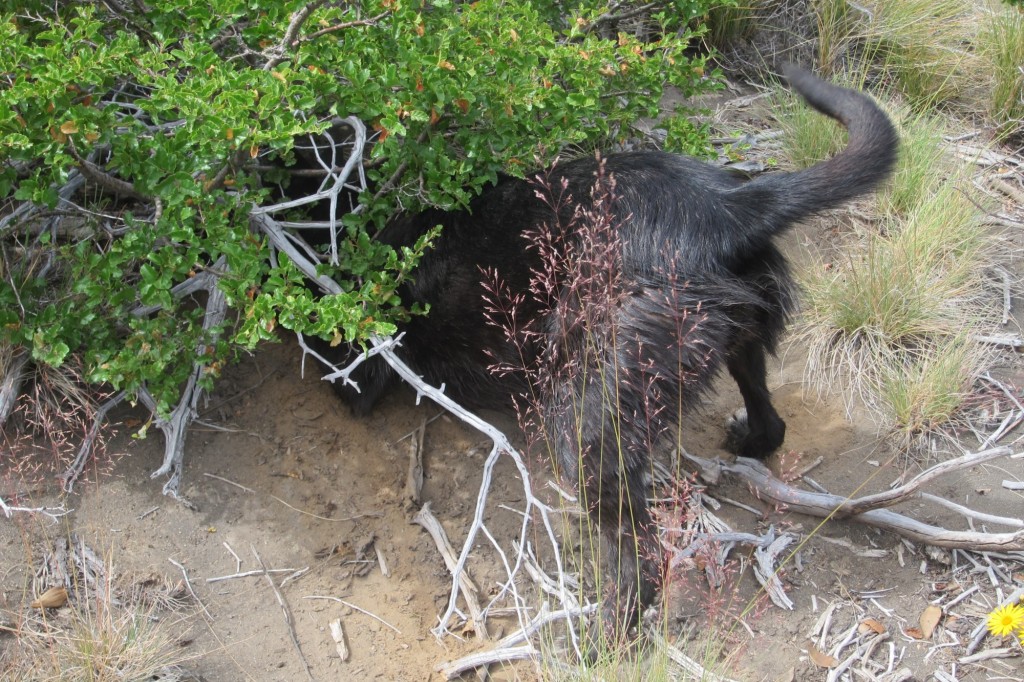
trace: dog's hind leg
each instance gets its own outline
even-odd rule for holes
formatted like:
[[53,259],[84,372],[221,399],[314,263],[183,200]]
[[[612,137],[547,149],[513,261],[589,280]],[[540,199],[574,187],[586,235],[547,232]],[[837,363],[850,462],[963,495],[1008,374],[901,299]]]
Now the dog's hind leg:
[[648,508],[649,454],[637,445],[637,427],[629,421],[619,400],[632,391],[614,372],[605,374],[591,366],[591,370],[557,387],[548,406],[548,427],[555,438],[561,474],[577,484],[581,504],[588,514],[581,522],[581,535],[586,543],[596,530],[601,538],[601,563],[610,580],[604,591],[601,628],[604,637],[612,641],[624,640],[644,609],[653,602],[662,580],[657,531]]
[[727,360],[728,370],[736,382],[744,400],[746,411],[746,419],[738,419],[731,424],[728,445],[729,449],[741,456],[764,459],[781,445],[785,437],[786,425],[773,406],[766,382],[766,351],[761,343],[750,341],[731,348]]

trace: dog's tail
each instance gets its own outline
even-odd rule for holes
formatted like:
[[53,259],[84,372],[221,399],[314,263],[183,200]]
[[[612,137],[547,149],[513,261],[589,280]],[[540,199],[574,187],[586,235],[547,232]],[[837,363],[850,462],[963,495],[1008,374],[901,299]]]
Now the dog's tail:
[[898,135],[888,117],[868,95],[827,83],[801,68],[790,65],[784,68],[784,75],[792,86],[815,109],[841,122],[848,129],[848,146],[833,157],[804,170],[790,173],[778,173],[762,176],[733,190],[735,206],[748,214],[747,229],[752,229],[750,246],[783,230],[793,223],[818,212],[826,210],[871,191],[891,173],[897,157]]

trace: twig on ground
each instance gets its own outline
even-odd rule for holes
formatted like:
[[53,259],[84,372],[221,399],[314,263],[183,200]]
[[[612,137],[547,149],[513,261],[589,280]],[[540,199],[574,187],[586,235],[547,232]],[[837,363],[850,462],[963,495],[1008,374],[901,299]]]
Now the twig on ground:
[[214,619],[206,607],[193,588],[185,568],[182,564],[172,559],[168,558],[168,561],[178,568],[182,573],[186,587],[193,598],[200,606],[209,621],[213,621]]
[[211,583],[240,578],[256,576],[261,576],[265,574],[282,573],[293,573],[300,569],[284,568],[282,569],[258,569],[221,576],[206,578],[206,583]]
[[507,647],[499,649],[493,649],[475,653],[452,662],[445,663],[438,666],[437,670],[448,680],[454,679],[462,675],[466,671],[494,664],[526,659],[534,657],[537,651],[531,643],[516,647]]
[[1019,652],[1012,648],[1008,647],[992,649],[959,658],[957,663],[964,664],[973,664],[996,658],[1005,658],[1019,656]]
[[382,575],[386,578],[389,578],[391,574],[383,551],[378,541],[374,541],[374,550],[377,557],[378,565]]
[[1024,338],[1018,335],[1009,335],[999,336],[974,334],[971,337],[975,342],[1005,347],[1015,350],[1021,349],[1024,345]]
[[314,679],[311,672],[310,666],[303,653],[295,631],[290,611],[286,602],[277,586],[274,582],[262,559],[253,545],[251,545],[251,550],[261,571],[272,590],[283,613],[285,622],[288,629],[291,641],[296,652],[302,664],[307,676],[310,680]]
[[[551,612],[549,602],[544,601],[535,617],[516,631],[496,642],[493,648],[442,664],[436,669],[448,679],[453,679],[469,669],[481,668],[500,662],[539,656],[539,651],[528,642],[545,626],[558,621],[569,621],[582,619],[597,611],[599,604],[587,604],[581,608],[567,609]],[[520,646],[524,641],[528,644]]]
[[[757,546],[754,552],[755,562],[753,566],[753,571],[756,578],[762,585],[773,603],[782,608],[793,611],[794,605],[787,595],[777,574],[776,562],[779,555],[796,539],[792,536],[784,533],[770,542],[767,547]],[[774,529],[769,529],[770,533],[774,534]]]
[[251,494],[256,494],[256,491],[243,485],[229,479],[213,474],[204,471],[203,475],[210,478],[229,484]]
[[648,636],[669,658],[673,662],[694,678],[707,682],[735,682],[730,678],[724,677],[706,669],[695,660],[686,655],[680,650],[667,641],[660,632],[649,632]]
[[330,600],[340,603],[347,607],[364,614],[376,620],[395,632],[400,635],[403,633],[396,627],[375,614],[352,603],[336,597],[319,595],[309,595],[302,598],[313,600],[313,599]]
[[242,561],[235,551],[231,548],[227,541],[225,541],[222,543],[225,548],[232,556],[236,562],[236,572],[240,572],[241,570]]

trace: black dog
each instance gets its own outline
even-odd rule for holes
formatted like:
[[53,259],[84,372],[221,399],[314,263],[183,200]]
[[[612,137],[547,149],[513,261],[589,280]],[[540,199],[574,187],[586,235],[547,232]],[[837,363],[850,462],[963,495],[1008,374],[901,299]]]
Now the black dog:
[[[536,243],[524,236],[552,223],[563,226],[555,241],[567,250],[581,228],[578,214],[542,199],[535,182],[505,177],[472,201],[467,211],[429,211],[395,220],[378,237],[393,246],[409,245],[433,225],[444,225],[441,235],[401,293],[404,301],[430,304],[430,314],[407,322],[399,355],[430,384],[445,385],[450,396],[470,407],[501,407],[533,388],[544,406],[543,422],[564,475],[577,482],[586,507],[610,545],[609,564],[618,590],[605,602],[612,629],[629,625],[652,600],[662,580],[657,537],[645,500],[652,436],[678,425],[679,412],[694,405],[723,365],[737,382],[745,402],[746,422],[732,440],[737,455],[765,458],[783,443],[786,426],[771,404],[765,377],[766,354],[772,354],[794,305],[793,285],[785,260],[772,240],[798,221],[871,191],[890,173],[897,155],[897,134],[886,116],[867,95],[831,85],[793,67],[785,73],[791,85],[815,108],[847,126],[848,148],[832,158],[800,172],[770,174],[745,182],[723,170],[677,155],[655,152],[626,153],[559,164],[542,174],[544,186],[573,197],[568,205],[585,214],[596,203],[595,176],[606,176],[620,251],[618,292],[602,318],[616,337],[577,324],[587,303],[541,303],[527,295],[517,312],[535,332],[528,344],[511,344],[504,330],[490,323],[482,273],[497,271],[508,291],[528,293],[544,263]],[[353,376],[361,391],[337,387],[356,412],[366,412],[398,380],[387,365],[371,357]],[[521,363],[547,357],[560,380],[544,387],[530,386],[528,375],[490,371],[493,366]],[[577,363],[576,371],[558,372],[558,362]]]

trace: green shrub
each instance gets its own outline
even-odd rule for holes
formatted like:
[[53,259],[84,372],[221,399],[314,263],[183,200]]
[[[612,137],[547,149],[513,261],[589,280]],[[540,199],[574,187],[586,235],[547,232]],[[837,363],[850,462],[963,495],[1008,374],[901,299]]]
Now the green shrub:
[[[636,118],[655,115],[663,86],[669,82],[689,94],[708,88],[704,60],[688,50],[707,0],[665,0],[650,7],[618,23],[598,1],[546,2],[370,0],[352,3],[251,3],[240,0],[155,0],[145,5],[22,2],[22,12],[0,14],[0,203],[0,240],[5,264],[0,289],[0,345],[29,348],[35,362],[57,366],[77,356],[87,381],[132,393],[145,385],[165,413],[197,362],[207,383],[240,346],[251,346],[282,327],[349,341],[390,333],[409,311],[395,295],[397,284],[412,272],[419,251],[395,252],[374,243],[368,235],[398,208],[461,205],[502,170],[520,175],[572,145],[594,148],[627,137]],[[296,137],[325,130],[332,117],[356,116],[375,133],[365,164],[371,186],[390,189],[347,218],[336,265],[323,265],[323,272],[341,284],[342,294],[320,301],[307,291],[296,268],[283,256],[272,262],[265,238],[250,231],[250,208],[267,197],[260,176],[267,163],[291,162]],[[231,312],[224,323],[203,327],[203,296],[185,296],[177,289],[207,271],[215,275]]]

